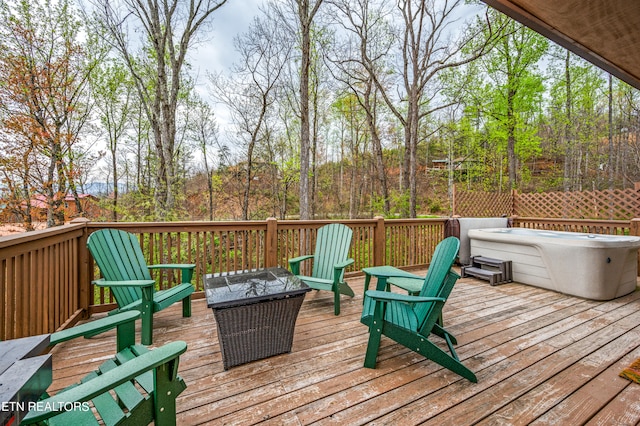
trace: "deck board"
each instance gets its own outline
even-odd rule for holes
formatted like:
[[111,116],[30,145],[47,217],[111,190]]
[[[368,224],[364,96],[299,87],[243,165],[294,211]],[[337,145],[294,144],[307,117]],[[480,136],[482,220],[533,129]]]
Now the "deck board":
[[[586,300],[516,283],[491,286],[485,281],[467,278],[458,281],[443,312],[445,325],[458,339],[457,351],[460,358],[478,377],[479,382],[474,384],[383,337],[376,370],[362,367],[369,332],[359,321],[362,305],[363,278],[352,278],[348,281],[358,295],[354,299],[342,298],[342,315],[334,317],[331,293],[311,291],[306,297],[297,321],[292,352],[224,370],[213,315],[203,299],[193,301],[193,317],[182,319],[180,303],[155,315],[154,342],[156,346],[174,340],[186,340],[189,349],[180,359],[180,373],[188,386],[178,400],[178,424],[184,424],[399,424],[586,424],[637,424],[640,420],[640,386],[618,377],[619,371],[640,356],[640,291],[612,301],[600,302]],[[64,343],[54,348],[54,381],[49,391],[54,392],[72,383],[113,355],[115,347],[115,331],[98,336]],[[435,336],[433,341],[444,348],[444,343]]]

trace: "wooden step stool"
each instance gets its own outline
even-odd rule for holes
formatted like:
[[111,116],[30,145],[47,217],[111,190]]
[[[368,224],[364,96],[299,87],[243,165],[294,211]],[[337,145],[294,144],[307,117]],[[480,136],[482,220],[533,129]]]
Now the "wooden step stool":
[[461,276],[464,277],[472,276],[489,281],[492,286],[513,281],[512,280],[512,263],[510,260],[506,261],[482,256],[472,256],[470,265],[461,266]]

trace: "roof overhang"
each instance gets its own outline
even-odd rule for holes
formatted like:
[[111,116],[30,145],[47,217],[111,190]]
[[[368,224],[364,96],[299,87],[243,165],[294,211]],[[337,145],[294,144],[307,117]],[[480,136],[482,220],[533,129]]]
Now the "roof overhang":
[[483,2],[516,20],[638,89],[640,89],[640,1],[636,0],[483,0]]

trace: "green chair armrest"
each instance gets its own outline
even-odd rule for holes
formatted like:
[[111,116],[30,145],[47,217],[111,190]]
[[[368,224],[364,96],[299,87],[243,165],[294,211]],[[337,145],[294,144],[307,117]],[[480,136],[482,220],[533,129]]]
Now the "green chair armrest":
[[147,287],[155,285],[156,280],[137,280],[115,281],[108,281],[101,279],[92,281],[92,285],[93,284],[103,287],[133,287],[131,286],[140,287]]
[[314,255],[303,255],[288,260],[292,274],[296,275],[300,275],[300,263],[305,260],[310,259],[314,257]]
[[42,402],[43,411],[30,411],[23,420],[24,424],[35,423],[57,415],[61,411],[55,411],[55,408],[73,407],[69,402],[85,402],[116,387],[121,384],[131,380],[142,374],[177,358],[186,351],[188,345],[183,341],[172,342],[141,355],[95,378],[60,392]]
[[155,265],[148,265],[147,267],[150,269],[194,269],[196,265],[194,264],[157,264]]
[[72,327],[68,329],[52,333],[50,339],[50,346],[82,336],[86,337],[93,336],[114,328],[122,324],[134,321],[140,317],[140,312],[136,310],[131,310],[133,311],[122,312],[90,322]]
[[406,278],[425,279],[425,277],[414,274],[394,267],[386,266],[380,266],[378,267],[372,267],[364,268],[363,270],[366,274],[377,277],[384,277],[388,278],[395,277]]
[[300,263],[300,262],[314,257],[314,255],[303,255],[293,258],[289,259],[288,262],[291,266],[292,263]]
[[196,264],[157,264],[148,266],[148,269],[181,269],[181,281],[184,283],[190,283],[192,278],[193,272],[195,268]]
[[337,270],[339,269],[340,270],[344,269],[355,262],[354,259],[348,259],[346,260],[335,265],[334,264],[334,269]]
[[334,266],[334,283],[337,284],[340,282],[343,275],[344,271],[345,268],[354,263],[354,259],[348,259],[335,265]]
[[436,297],[428,297],[414,296],[402,294],[383,291],[373,290],[369,290],[365,293],[367,297],[369,297],[377,301],[387,302],[388,301],[396,301],[408,303],[414,303],[437,302],[446,302],[446,298]]

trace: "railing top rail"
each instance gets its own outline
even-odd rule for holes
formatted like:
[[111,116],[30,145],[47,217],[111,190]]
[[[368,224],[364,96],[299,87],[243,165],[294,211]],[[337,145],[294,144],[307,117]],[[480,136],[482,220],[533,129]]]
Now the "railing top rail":
[[372,225],[377,223],[377,219],[343,219],[331,220],[327,219],[317,220],[300,220],[290,219],[288,220],[277,220],[278,227],[293,227],[297,228],[306,227],[311,227],[315,228],[323,226],[327,224],[336,223],[342,223],[348,225]]
[[438,218],[425,218],[403,219],[385,219],[385,223],[389,224],[394,225],[405,223],[409,224],[424,223],[443,223],[449,220],[449,217],[440,217]]
[[85,224],[69,224],[61,226],[39,230],[0,237],[0,249],[10,247],[14,247],[18,245],[35,241],[42,240],[42,239],[56,236],[71,232],[84,228]]
[[[174,232],[207,231],[213,228],[225,230],[246,230],[265,229],[268,220],[260,221],[195,221],[173,222],[86,222],[87,229],[92,232],[98,229],[109,228],[117,228],[127,230],[131,232]],[[361,226],[374,226],[378,221],[377,217],[373,219],[318,220],[277,220],[278,227],[283,229],[304,227],[317,228],[330,223],[343,223],[348,225]],[[442,223],[449,219],[447,217],[437,218],[397,219],[385,219],[385,223],[390,225],[409,224],[414,225],[418,223]]]
[[218,229],[235,230],[262,229],[266,228],[266,221],[222,221],[220,222],[92,222],[87,224],[87,229],[91,232],[99,229],[110,228],[116,228],[134,232],[182,232],[205,231],[210,230],[214,227]]

